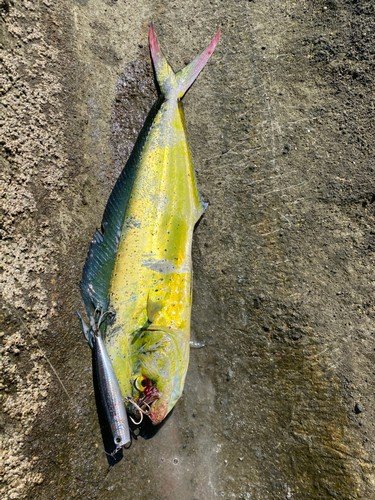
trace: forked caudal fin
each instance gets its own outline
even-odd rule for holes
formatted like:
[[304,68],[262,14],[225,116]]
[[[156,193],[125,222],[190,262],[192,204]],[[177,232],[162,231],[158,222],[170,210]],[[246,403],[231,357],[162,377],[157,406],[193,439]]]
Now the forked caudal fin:
[[217,44],[220,37],[220,29],[215,37],[205,50],[189,64],[184,68],[176,73],[172,69],[168,63],[161,50],[155,35],[153,28],[153,24],[151,22],[149,33],[149,37],[150,49],[157,80],[161,91],[167,99],[174,96],[180,100],[193,83],[210,58]]

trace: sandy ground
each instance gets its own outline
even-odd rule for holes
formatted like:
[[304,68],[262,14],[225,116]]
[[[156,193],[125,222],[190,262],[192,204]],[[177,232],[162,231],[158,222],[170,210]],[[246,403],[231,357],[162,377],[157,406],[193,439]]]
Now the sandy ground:
[[[1,285],[3,300],[1,315],[1,497],[5,499],[139,499],[143,500],[280,499],[375,499],[374,450],[375,443],[374,352],[375,243],[374,60],[375,7],[372,1],[360,0],[151,1],[97,0],[1,0],[1,142]],[[138,438],[117,465],[108,471],[94,399],[90,351],[81,334],[74,309],[82,310],[78,286],[90,238],[100,221],[109,194],[156,95],[147,42],[148,27],[151,20],[168,60],[176,70],[196,56],[221,27],[223,35],[210,63],[184,99],[188,131],[202,197],[211,203],[194,234],[194,295],[192,338],[206,343],[205,349],[193,350],[184,394],[168,421],[151,440]]]

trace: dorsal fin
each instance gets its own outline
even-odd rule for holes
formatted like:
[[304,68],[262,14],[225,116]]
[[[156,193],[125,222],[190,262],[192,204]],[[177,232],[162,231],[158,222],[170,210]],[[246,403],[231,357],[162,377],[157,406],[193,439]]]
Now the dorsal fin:
[[89,317],[98,307],[103,311],[107,310],[108,295],[115,259],[121,235],[128,203],[136,174],[138,162],[154,119],[164,99],[161,95],[152,108],[138,137],[132,152],[113,189],[106,205],[101,225],[101,233],[97,230],[92,239],[84,266],[80,287],[83,302]]

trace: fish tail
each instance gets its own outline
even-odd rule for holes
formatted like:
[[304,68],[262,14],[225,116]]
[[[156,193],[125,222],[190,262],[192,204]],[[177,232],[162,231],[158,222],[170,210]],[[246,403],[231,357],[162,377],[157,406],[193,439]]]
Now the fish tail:
[[168,63],[161,50],[155,35],[153,28],[153,24],[151,22],[149,34],[150,49],[157,80],[161,91],[167,99],[174,96],[180,100],[193,83],[210,58],[220,38],[220,29],[212,41],[203,52],[184,68],[176,73],[172,69]]

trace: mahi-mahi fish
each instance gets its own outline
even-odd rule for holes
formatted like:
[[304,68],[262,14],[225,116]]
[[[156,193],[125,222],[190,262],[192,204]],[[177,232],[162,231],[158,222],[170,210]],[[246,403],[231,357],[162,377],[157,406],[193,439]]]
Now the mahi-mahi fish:
[[[162,53],[151,24],[149,34],[150,51],[160,92],[159,98],[151,110],[133,149],[132,153],[111,193],[104,213],[100,232],[96,231],[91,242],[80,285],[83,302],[90,320],[90,327],[82,326],[92,348],[103,338],[103,347],[108,356],[120,389],[127,412],[134,423],[139,423],[145,413],[155,425],[160,423],[172,409],[181,395],[188,367],[192,286],[191,282],[192,268],[191,252],[193,229],[206,207],[199,196],[190,150],[187,139],[184,115],[180,101],[209,59],[220,37],[220,30],[201,55],[177,73],[173,71]],[[128,434],[123,430],[123,436],[114,436],[115,444],[121,447]]]

